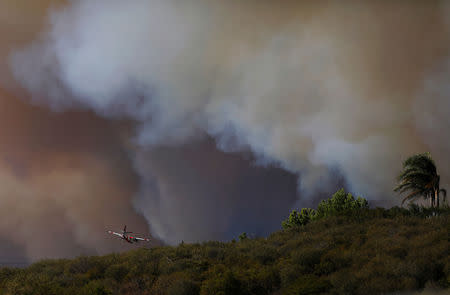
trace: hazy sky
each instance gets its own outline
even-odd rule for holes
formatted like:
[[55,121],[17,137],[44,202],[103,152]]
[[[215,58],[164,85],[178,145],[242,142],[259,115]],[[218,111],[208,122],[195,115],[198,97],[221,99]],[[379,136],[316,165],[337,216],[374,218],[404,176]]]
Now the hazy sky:
[[156,0],[140,1],[98,0],[48,1],[5,0],[0,3],[0,217],[1,259],[33,259],[107,253],[130,248],[105,234],[106,229],[120,229],[124,223],[135,230],[169,243],[215,239],[229,239],[243,232],[261,235],[277,229],[290,210],[297,206],[312,206],[342,186],[366,197],[374,204],[388,206],[400,203],[391,190],[403,159],[414,153],[430,151],[437,162],[443,187],[450,185],[450,140],[447,135],[450,127],[450,6],[444,1],[333,1],[213,0]]

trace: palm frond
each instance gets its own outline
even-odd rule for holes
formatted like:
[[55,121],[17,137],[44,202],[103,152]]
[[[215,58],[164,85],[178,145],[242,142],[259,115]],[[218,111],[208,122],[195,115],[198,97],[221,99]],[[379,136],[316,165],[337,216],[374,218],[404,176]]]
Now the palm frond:
[[408,183],[404,183],[399,185],[394,188],[394,191],[399,193],[401,194],[405,192],[405,191],[419,189],[414,184]]
[[415,182],[405,182],[401,183],[394,188],[394,191],[398,192],[401,194],[409,190],[420,190],[424,191],[427,190],[427,189],[424,184],[419,184]]
[[413,191],[413,192],[407,195],[402,201],[402,205],[403,205],[405,201],[410,200],[416,198],[420,196],[423,196],[422,192],[418,191]]
[[428,170],[417,167],[411,167],[406,169],[405,169],[398,175],[397,179],[400,180],[409,177],[414,177],[427,178],[432,177],[433,173],[433,172]]
[[436,166],[433,159],[432,158],[430,153],[422,153],[424,154],[420,154],[414,155],[410,157],[403,163],[403,167],[406,168],[412,167],[416,167],[416,169],[423,169],[432,173],[436,173]]

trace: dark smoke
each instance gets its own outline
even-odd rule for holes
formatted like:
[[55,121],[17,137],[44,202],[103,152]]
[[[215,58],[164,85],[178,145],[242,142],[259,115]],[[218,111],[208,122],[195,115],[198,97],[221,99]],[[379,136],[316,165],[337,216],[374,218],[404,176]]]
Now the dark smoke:
[[249,160],[243,160],[241,154],[224,154],[216,149],[212,140],[208,140],[181,146],[154,148],[150,150],[136,152],[136,169],[141,177],[142,184],[140,194],[135,204],[139,211],[147,217],[153,232],[166,241],[173,243],[183,241],[198,241],[212,239],[234,238],[244,231],[259,236],[264,235],[279,228],[281,220],[286,216],[288,208],[292,207],[296,199],[296,176],[278,168],[265,168],[249,165]]

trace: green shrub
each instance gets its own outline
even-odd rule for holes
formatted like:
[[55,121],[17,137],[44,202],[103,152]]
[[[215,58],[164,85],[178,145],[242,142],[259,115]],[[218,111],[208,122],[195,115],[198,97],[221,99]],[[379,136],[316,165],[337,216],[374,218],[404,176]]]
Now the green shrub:
[[116,281],[119,282],[121,282],[125,277],[128,273],[129,269],[124,265],[111,265],[105,272],[105,278],[111,278]]
[[[91,281],[82,288],[81,289],[79,294],[86,295],[108,295],[113,294],[112,291],[107,288],[101,281],[97,280],[92,280],[94,281]],[[36,293],[39,294],[47,294],[45,293]]]
[[307,208],[303,208],[300,212],[293,210],[290,214],[287,220],[283,221],[282,224],[283,229],[287,229],[308,224],[314,217],[316,213],[317,212],[313,209]]
[[292,259],[293,263],[298,265],[299,269],[304,273],[309,273],[313,271],[315,266],[315,265],[319,264],[321,260],[321,256],[323,255],[324,251],[319,249],[309,248],[304,248],[296,251],[292,253]]
[[290,286],[283,290],[282,295],[303,295],[322,294],[328,292],[332,287],[331,283],[326,279],[322,278],[312,275],[305,275],[300,277]]
[[269,247],[271,246],[263,245],[265,246],[261,246],[254,249],[252,249],[251,256],[253,258],[260,263],[264,265],[268,264],[272,264],[279,257],[278,252],[274,247]]
[[241,234],[240,234],[238,238],[240,240],[238,241],[243,241],[248,239],[248,237],[246,233],[245,232]]
[[321,257],[320,263],[315,267],[315,274],[320,275],[327,275],[350,266],[352,260],[350,256],[344,249],[340,248],[336,248],[329,251]]
[[200,294],[205,295],[215,294],[220,295],[236,295],[245,294],[244,290],[243,290],[241,281],[230,271],[225,272],[227,273],[219,273],[207,280],[203,282]]
[[200,292],[200,287],[195,283],[189,280],[179,280],[175,282],[168,288],[167,293],[169,295],[198,295]]
[[363,198],[359,197],[355,198],[350,193],[346,194],[344,189],[342,189],[337,192],[329,199],[321,201],[318,206],[316,215],[316,219],[318,219],[330,216],[344,215],[348,215],[352,214],[356,211],[362,209],[367,209],[369,205],[367,200]]
[[[293,210],[287,219],[282,222],[282,228],[285,229],[295,228],[300,226],[304,226],[314,220],[317,220],[333,216],[352,216],[353,218],[362,217],[363,213],[368,214],[364,211],[367,210],[369,205],[367,200],[360,197],[354,198],[350,193],[346,194],[343,188],[337,192],[329,199],[321,201],[318,206],[317,210],[306,208],[301,209],[300,212]],[[343,220],[339,220],[339,222],[343,222]]]

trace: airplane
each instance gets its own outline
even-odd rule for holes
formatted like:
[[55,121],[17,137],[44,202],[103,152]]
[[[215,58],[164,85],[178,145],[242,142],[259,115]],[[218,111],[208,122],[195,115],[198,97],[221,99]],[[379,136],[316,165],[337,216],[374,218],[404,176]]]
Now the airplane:
[[119,233],[108,230],[107,233],[115,235],[119,237],[127,242],[132,244],[133,243],[141,241],[145,241],[149,242],[151,240],[147,238],[134,237],[127,234],[132,233],[132,232],[127,231],[127,229],[126,224],[123,229],[122,233]]

